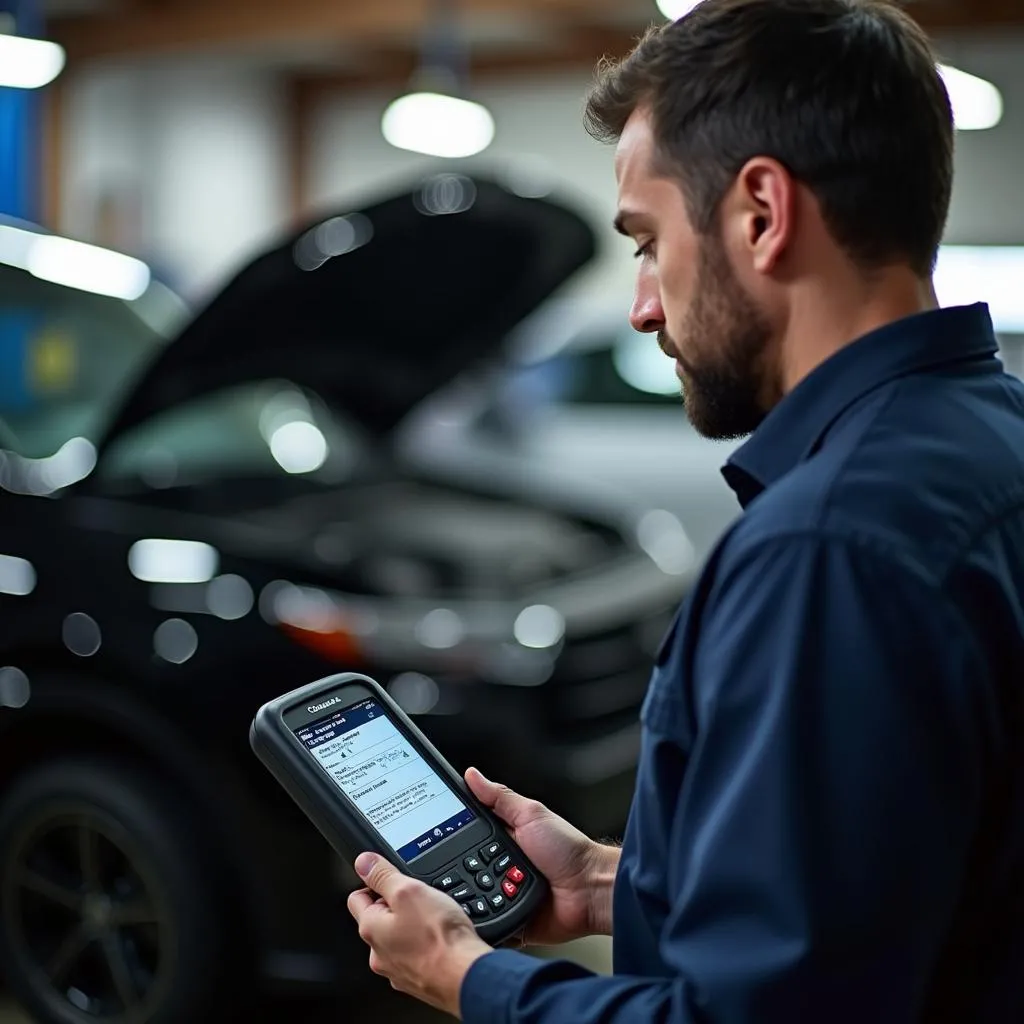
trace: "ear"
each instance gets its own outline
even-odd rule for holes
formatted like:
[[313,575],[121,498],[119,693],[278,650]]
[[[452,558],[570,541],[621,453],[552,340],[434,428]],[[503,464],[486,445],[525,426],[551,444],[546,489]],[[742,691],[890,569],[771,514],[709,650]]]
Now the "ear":
[[776,160],[765,157],[757,157],[750,160],[742,169],[736,179],[733,214],[738,216],[742,243],[747,249],[751,265],[758,273],[767,274],[773,272],[791,243],[795,229],[796,195],[796,183],[787,169]]

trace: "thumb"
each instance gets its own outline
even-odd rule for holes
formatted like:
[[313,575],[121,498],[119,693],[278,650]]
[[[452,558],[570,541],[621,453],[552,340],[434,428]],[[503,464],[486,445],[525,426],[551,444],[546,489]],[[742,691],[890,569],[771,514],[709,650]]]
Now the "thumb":
[[527,800],[507,787],[489,780],[476,768],[471,768],[466,771],[465,779],[473,794],[486,806],[491,809],[507,824],[514,828],[529,804]]
[[493,809],[501,794],[504,787],[489,780],[476,767],[470,767],[465,774],[465,779],[470,789],[477,798],[486,806]]
[[360,878],[370,890],[387,900],[390,892],[403,877],[401,873],[383,857],[373,853],[361,853],[354,862],[354,869]]

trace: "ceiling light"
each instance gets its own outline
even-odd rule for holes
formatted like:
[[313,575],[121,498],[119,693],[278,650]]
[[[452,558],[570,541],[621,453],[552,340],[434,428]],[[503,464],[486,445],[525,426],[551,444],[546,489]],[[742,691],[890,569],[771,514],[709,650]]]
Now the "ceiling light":
[[958,130],[985,130],[993,128],[1001,122],[1004,110],[1003,98],[998,88],[990,82],[952,67],[940,64],[938,68],[947,88],[954,113],[955,124]]
[[139,298],[150,285],[150,272],[145,263],[117,252],[54,235],[38,235],[29,251],[26,269],[40,279],[94,293],[130,301]]
[[676,21],[690,12],[702,1],[700,0],[656,0],[659,11],[670,21]]
[[417,92],[400,97],[387,107],[382,120],[382,131],[386,140],[396,148],[444,158],[463,158],[473,156],[485,150],[493,140],[495,133],[493,117],[485,107],[469,100],[434,92]]
[[65,53],[62,47],[52,42],[0,33],[0,86],[27,89],[41,88],[53,81],[63,69],[65,64]]

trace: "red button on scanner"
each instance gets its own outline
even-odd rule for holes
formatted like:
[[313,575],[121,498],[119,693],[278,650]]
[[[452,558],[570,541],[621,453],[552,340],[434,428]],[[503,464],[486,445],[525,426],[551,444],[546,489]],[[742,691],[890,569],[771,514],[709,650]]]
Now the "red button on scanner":
[[502,884],[502,890],[507,898],[510,899],[514,898],[517,894],[518,890],[517,886],[507,879]]
[[524,873],[516,866],[512,866],[506,873],[506,877],[517,885],[521,884],[525,877]]

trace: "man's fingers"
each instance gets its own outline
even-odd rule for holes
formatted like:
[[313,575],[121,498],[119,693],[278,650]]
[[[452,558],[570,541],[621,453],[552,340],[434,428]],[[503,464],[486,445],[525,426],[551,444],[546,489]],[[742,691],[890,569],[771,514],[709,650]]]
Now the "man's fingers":
[[492,809],[498,817],[514,828],[521,824],[524,815],[532,803],[506,786],[488,780],[478,769],[470,768],[465,775],[466,782],[473,793],[484,805]]
[[347,904],[349,911],[358,923],[360,922],[362,917],[367,909],[375,905],[376,901],[376,897],[367,889],[353,891],[348,897]]
[[364,853],[358,856],[354,865],[356,872],[366,885],[370,889],[388,902],[392,901],[399,886],[406,882],[406,876],[398,870],[384,858],[376,854]]

